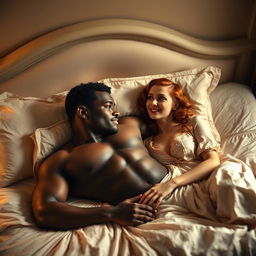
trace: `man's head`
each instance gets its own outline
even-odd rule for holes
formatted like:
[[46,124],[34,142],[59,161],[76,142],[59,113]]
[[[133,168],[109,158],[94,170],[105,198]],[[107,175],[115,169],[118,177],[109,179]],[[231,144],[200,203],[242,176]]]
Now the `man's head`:
[[76,117],[83,121],[87,128],[93,132],[99,135],[106,135],[111,134],[117,132],[117,120],[118,114],[115,109],[115,103],[113,99],[110,94],[112,89],[106,85],[102,83],[94,83],[90,83],[77,85],[70,90],[66,98],[65,107],[71,125],[73,125]]

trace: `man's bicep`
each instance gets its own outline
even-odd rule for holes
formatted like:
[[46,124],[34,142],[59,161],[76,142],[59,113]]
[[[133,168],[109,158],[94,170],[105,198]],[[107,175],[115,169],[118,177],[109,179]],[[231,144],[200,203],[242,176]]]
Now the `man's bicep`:
[[36,187],[35,187],[33,195],[33,206],[37,206],[40,208],[45,206],[48,202],[53,201],[65,201],[68,195],[68,186],[67,182],[63,176],[61,175],[64,164],[65,163],[66,155],[62,153],[59,153],[51,157],[44,161],[39,170]]
[[56,174],[46,180],[40,187],[39,185],[39,190],[41,190],[45,196],[45,199],[51,201],[64,201],[67,199],[68,193],[68,185],[66,181],[61,175]]
[[32,208],[36,223],[40,226],[44,226],[49,224],[51,219],[58,212],[55,212],[55,204],[62,204],[62,202],[66,200],[68,193],[68,187],[66,181],[61,176],[57,175],[53,175],[53,176],[44,180],[39,180],[33,192],[32,199]]

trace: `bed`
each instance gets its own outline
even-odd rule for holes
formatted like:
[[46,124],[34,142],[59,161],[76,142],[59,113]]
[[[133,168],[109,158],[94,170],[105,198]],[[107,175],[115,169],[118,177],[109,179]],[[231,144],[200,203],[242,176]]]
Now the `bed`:
[[[184,85],[193,99],[200,113],[205,116],[216,138],[220,143],[223,154],[229,154],[243,162],[252,184],[251,194],[255,195],[256,178],[256,104],[251,73],[252,67],[249,60],[256,50],[256,40],[249,39],[226,41],[203,41],[159,25],[136,20],[120,19],[108,19],[88,21],[63,27],[38,37],[0,59],[0,198],[0,255],[158,255],[256,255],[256,225],[254,221],[250,225],[220,222],[194,215],[185,209],[171,206],[168,214],[151,222],[137,227],[126,227],[111,223],[96,225],[68,231],[56,231],[40,229],[35,224],[31,210],[31,195],[35,182],[34,173],[45,158],[68,140],[71,133],[63,107],[66,93],[72,87],[82,82],[101,81],[111,86],[113,95],[122,114],[136,114],[136,99],[140,91],[149,80],[156,77],[167,77]],[[70,197],[67,203],[78,205],[82,207],[98,207],[100,203]],[[241,196],[238,200],[246,206],[247,200]],[[250,215],[255,220],[256,211]]]

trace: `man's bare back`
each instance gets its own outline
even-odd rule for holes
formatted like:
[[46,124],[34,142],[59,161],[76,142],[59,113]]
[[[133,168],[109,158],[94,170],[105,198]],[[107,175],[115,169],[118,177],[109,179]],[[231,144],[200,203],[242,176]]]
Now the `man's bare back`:
[[86,198],[116,204],[126,199],[142,193],[149,189],[153,185],[161,181],[166,174],[166,169],[155,160],[150,157],[143,144],[140,134],[140,130],[136,124],[136,120],[132,118],[125,118],[118,128],[118,133],[107,137],[102,142],[85,144],[79,146],[75,148],[69,153],[65,167],[63,169],[63,176],[68,178],[69,192],[73,196]]

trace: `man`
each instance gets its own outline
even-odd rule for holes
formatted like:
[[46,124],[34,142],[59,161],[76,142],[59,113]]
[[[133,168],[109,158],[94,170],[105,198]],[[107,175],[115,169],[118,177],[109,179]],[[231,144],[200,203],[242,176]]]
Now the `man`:
[[[77,86],[71,89],[66,98],[65,108],[72,127],[73,135],[71,142],[62,149],[56,152],[45,160],[40,167],[37,181],[32,198],[32,207],[36,223],[41,227],[55,229],[71,229],[99,223],[113,222],[124,225],[138,225],[150,221],[154,218],[154,210],[151,206],[138,203],[141,194],[163,179],[167,173],[166,169],[155,160],[150,157],[143,144],[138,120],[131,117],[122,118],[119,123],[114,101],[110,94],[110,87],[100,83],[90,83]],[[83,208],[70,205],[65,202],[69,195],[108,203],[96,208]]]

